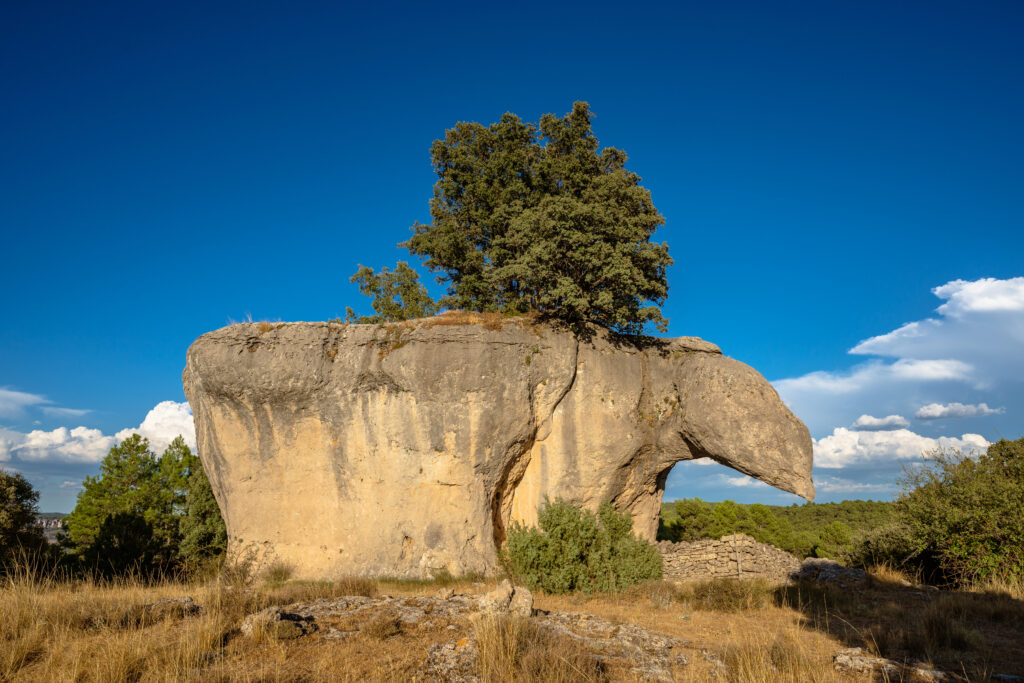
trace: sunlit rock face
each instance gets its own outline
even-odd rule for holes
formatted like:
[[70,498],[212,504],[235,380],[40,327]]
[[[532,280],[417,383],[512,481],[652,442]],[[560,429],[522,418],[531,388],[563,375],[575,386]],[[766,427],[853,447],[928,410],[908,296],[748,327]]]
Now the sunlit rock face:
[[455,575],[493,572],[498,548],[511,521],[534,522],[544,497],[559,497],[594,509],[605,499],[632,514],[638,534],[653,541],[666,477],[674,463],[706,456],[784,490],[813,499],[811,440],[807,428],[784,406],[769,383],[750,367],[723,356],[716,346],[693,337],[657,340],[638,345],[598,329],[582,338],[569,331],[520,319],[452,314],[388,326],[327,323],[237,324],[201,336],[189,349],[182,381],[195,418],[198,449],[226,522],[233,552],[255,552],[291,565],[297,577],[326,578],[344,575],[427,577],[445,570]]

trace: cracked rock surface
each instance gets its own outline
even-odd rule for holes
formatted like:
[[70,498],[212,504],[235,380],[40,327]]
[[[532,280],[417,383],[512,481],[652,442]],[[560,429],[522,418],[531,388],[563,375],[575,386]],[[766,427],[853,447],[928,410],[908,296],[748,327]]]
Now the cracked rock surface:
[[811,439],[806,428],[783,404],[770,384],[752,368],[722,355],[717,346],[693,337],[650,340],[639,346],[599,330],[583,339],[567,331],[517,318],[466,318],[464,314],[385,325],[348,325],[336,323],[251,323],[234,325],[203,335],[189,347],[182,383],[194,413],[199,452],[224,517],[232,550],[254,550],[294,567],[296,579],[329,579],[344,575],[426,578],[446,571],[453,575],[494,573],[497,550],[513,520],[531,525],[545,496],[595,508],[605,499],[632,515],[638,535],[653,541],[665,481],[672,464],[706,456],[782,489],[813,499]]

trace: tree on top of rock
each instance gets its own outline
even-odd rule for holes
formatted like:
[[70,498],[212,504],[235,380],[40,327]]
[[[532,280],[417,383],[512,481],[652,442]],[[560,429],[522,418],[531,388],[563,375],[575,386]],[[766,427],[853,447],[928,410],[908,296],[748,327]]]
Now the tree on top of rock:
[[444,307],[483,312],[534,313],[575,324],[594,323],[626,333],[640,333],[647,322],[664,331],[668,325],[659,308],[667,296],[666,268],[672,263],[666,244],[650,242],[664,218],[654,207],[648,190],[640,186],[640,177],[625,169],[626,153],[614,148],[601,148],[591,129],[592,116],[588,103],[576,102],[567,116],[543,115],[538,124],[526,123],[510,112],[489,126],[460,122],[432,145],[431,153],[438,178],[430,205],[431,223],[413,225],[414,236],[402,245],[421,258],[449,290],[440,303]]

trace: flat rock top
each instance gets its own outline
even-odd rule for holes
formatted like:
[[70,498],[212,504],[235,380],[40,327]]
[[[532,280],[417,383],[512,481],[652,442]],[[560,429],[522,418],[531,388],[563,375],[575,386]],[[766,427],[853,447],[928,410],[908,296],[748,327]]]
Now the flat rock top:
[[[339,336],[356,344],[395,338],[406,341],[431,342],[455,342],[512,343],[543,337],[546,341],[562,338],[568,341],[580,338],[564,326],[536,321],[529,317],[459,312],[447,312],[434,317],[377,324],[359,324],[336,321],[260,322],[233,324],[200,336],[192,346],[200,346],[210,343],[245,344],[309,340],[331,336]],[[606,343],[623,349],[666,353],[679,352],[697,352],[721,355],[721,348],[694,335],[672,338],[623,336],[599,327],[589,327],[585,339]]]

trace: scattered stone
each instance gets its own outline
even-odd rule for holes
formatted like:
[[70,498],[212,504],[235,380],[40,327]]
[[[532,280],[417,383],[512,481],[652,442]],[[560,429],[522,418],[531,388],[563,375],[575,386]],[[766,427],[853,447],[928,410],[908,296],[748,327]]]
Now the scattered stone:
[[860,569],[847,567],[833,560],[825,558],[806,558],[801,564],[800,568],[791,574],[790,578],[794,581],[808,581],[818,583],[835,584],[845,588],[865,583],[867,578],[867,573]]
[[419,673],[424,676],[431,676],[450,683],[479,683],[479,679],[475,674],[479,656],[475,643],[467,638],[452,640],[442,644],[435,644],[428,649],[427,657]]
[[690,647],[685,641],[630,624],[616,624],[589,614],[554,611],[533,611],[530,591],[506,581],[484,596],[456,594],[446,599],[434,596],[395,597],[383,596],[372,598],[360,596],[326,598],[269,609],[247,617],[242,627],[242,632],[251,635],[261,628],[275,637],[298,637],[314,632],[317,622],[327,627],[318,636],[327,639],[349,638],[357,632],[326,625],[337,622],[368,624],[375,619],[386,618],[393,623],[421,625],[434,620],[450,622],[442,629],[452,640],[431,647],[420,673],[422,677],[451,681],[478,681],[475,675],[478,653],[473,635],[472,617],[482,613],[525,616],[533,614],[532,623],[552,634],[569,638],[587,650],[600,662],[627,662],[635,678],[653,681],[673,681],[673,667],[687,666],[689,659],[683,651]]
[[269,607],[257,613],[249,615],[245,618],[240,626],[241,633],[252,638],[261,634],[267,637],[281,640],[298,638],[318,630],[313,618],[283,611],[280,607]]
[[202,614],[202,607],[196,604],[190,596],[161,599],[153,603],[129,609],[121,619],[121,626],[125,627],[152,624],[167,618],[182,618]]
[[954,680],[944,672],[935,669],[924,663],[914,662],[907,664],[893,660],[873,655],[862,648],[847,648],[837,652],[833,658],[835,670],[842,673],[879,674],[885,678],[894,677],[898,680],[906,679],[935,682]]
[[699,651],[706,661],[711,664],[714,668],[711,673],[714,676],[725,676],[728,670],[727,666],[718,654],[702,647]]
[[438,599],[445,600],[449,599],[455,595],[455,591],[451,588],[442,588],[437,591],[436,596]]
[[538,625],[551,631],[570,638],[593,652],[599,661],[621,659],[632,663],[630,671],[642,680],[673,682],[672,665],[684,665],[689,660],[679,651],[689,646],[685,641],[630,624],[615,624],[590,614],[567,612],[538,613],[536,618]]
[[485,613],[498,614],[510,614],[523,617],[531,617],[533,610],[533,598],[531,593],[523,586],[514,587],[509,580],[505,579],[497,588],[479,597],[480,611]]

